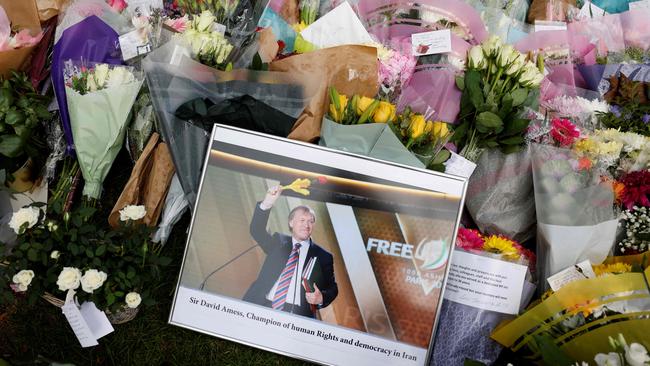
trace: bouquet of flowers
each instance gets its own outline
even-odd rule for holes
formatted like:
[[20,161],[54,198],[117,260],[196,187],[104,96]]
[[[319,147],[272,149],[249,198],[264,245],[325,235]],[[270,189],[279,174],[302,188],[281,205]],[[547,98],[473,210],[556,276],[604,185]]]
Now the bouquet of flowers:
[[503,45],[498,37],[492,37],[480,46],[475,46],[469,51],[467,70],[464,77],[459,77],[456,82],[463,95],[461,100],[460,123],[452,139],[461,151],[461,155],[472,161],[476,161],[484,148],[499,148],[506,153],[520,150],[524,142],[524,135],[530,121],[521,114],[527,108],[537,109],[539,85],[544,76],[537,65],[509,45]]
[[[576,279],[565,284],[555,291],[546,293],[541,300],[533,305],[523,314],[517,318],[500,326],[492,335],[493,339],[516,352],[524,350],[530,360],[543,358],[547,364],[571,364],[578,360],[594,359],[598,365],[647,365],[650,360],[638,344],[632,348],[618,337],[618,342],[608,342],[607,338],[624,332],[626,338],[641,342],[647,341],[646,329],[650,312],[650,297],[647,290],[646,279],[650,272],[646,258],[641,256],[633,256],[620,260],[607,260],[605,264],[593,266],[593,274],[583,271],[582,279]],[[616,353],[603,354],[602,350],[610,347],[610,343],[612,347],[626,349],[623,363]],[[555,358],[559,353],[562,358]]]
[[[130,67],[118,66],[110,66],[106,64],[97,64],[90,67],[76,64],[69,60],[66,66],[66,93],[72,131],[80,167],[85,181],[83,195],[96,200],[100,197],[103,182],[124,141],[127,120],[143,81],[142,75],[135,74]],[[98,109],[105,113],[97,113]]]
[[[522,265],[527,273],[521,288],[522,291],[519,302],[510,306],[515,312],[482,308],[485,304],[473,306],[457,302],[448,298],[447,291],[441,310],[439,321],[440,329],[447,329],[444,333],[438,333],[436,338],[433,356],[433,365],[459,365],[468,359],[487,364],[493,364],[498,357],[502,347],[488,337],[490,333],[504,320],[513,319],[519,310],[526,306],[533,294],[535,286],[532,282],[535,262],[535,255],[529,250],[509,238],[499,235],[493,235],[485,236],[476,230],[463,228],[459,228],[456,243],[456,251],[480,256],[479,261],[484,258],[487,272],[498,272],[502,261]],[[465,255],[453,255],[452,260],[452,272],[455,265],[464,265],[458,258],[465,258]]]
[[150,294],[161,269],[172,261],[160,255],[161,246],[152,244],[149,239],[151,230],[139,221],[146,214],[144,206],[126,206],[120,212],[121,225],[116,230],[106,230],[101,227],[95,208],[83,207],[62,214],[63,202],[57,201],[49,205],[47,211],[39,205],[28,206],[14,212],[9,225],[19,237],[16,245],[10,249],[0,245],[0,262],[6,265],[0,266],[0,303],[12,302],[18,296],[26,296],[29,302],[33,303],[42,295],[49,294],[59,297],[65,297],[67,291],[77,291],[77,298],[82,301],[92,301],[101,309],[114,313],[124,308],[137,308],[141,301],[148,306],[154,303]]
[[231,53],[234,47],[226,38],[224,34],[213,30],[213,25],[217,19],[210,11],[206,10],[199,15],[194,17],[180,37],[182,37],[191,47],[194,57],[203,64],[222,70],[227,70],[232,68],[232,64],[228,62]]

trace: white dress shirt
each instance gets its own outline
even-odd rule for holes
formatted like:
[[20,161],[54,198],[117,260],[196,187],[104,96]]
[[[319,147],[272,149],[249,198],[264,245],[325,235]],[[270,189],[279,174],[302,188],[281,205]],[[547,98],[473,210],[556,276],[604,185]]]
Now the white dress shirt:
[[[298,265],[294,271],[288,290],[286,299],[286,303],[290,303],[300,307],[301,303],[301,275],[306,259],[310,244],[310,239],[300,242],[299,242],[292,238],[292,249],[296,243],[300,243]],[[272,302],[280,278],[278,277],[273,287],[267,295],[266,299]]]

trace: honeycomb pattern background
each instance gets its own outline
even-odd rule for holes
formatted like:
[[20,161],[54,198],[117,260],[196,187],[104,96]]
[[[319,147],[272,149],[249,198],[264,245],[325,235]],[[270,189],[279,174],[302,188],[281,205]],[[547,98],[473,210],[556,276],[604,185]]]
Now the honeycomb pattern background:
[[[427,295],[420,284],[405,281],[407,274],[417,273],[417,267],[411,259],[380,254],[373,250],[368,253],[392,325],[398,340],[404,342],[425,348],[429,345],[435,313],[440,295],[440,289],[435,289]],[[356,208],[354,210],[364,242],[367,243],[369,237],[417,245],[423,238],[434,239],[449,239],[453,232],[453,222],[441,220],[433,220],[414,216],[400,215],[399,219],[404,227],[404,235],[397,216],[392,213]],[[445,268],[442,268],[438,273],[443,276]]]

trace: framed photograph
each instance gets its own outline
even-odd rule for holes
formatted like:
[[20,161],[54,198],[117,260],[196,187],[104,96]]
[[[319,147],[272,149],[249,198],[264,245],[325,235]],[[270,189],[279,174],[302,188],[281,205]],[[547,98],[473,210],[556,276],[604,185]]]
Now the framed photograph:
[[466,190],[466,179],[364,157],[309,144],[219,125],[215,125],[206,159],[170,318],[172,324],[293,357],[323,364],[340,365],[428,365],[433,346],[437,319]]

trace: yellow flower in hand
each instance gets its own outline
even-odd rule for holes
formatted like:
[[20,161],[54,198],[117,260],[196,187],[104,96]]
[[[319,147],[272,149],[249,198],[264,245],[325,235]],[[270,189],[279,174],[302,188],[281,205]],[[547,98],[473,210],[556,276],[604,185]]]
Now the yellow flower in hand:
[[596,276],[600,276],[614,274],[620,274],[629,272],[633,271],[631,265],[624,263],[614,263],[610,264],[606,264],[594,265],[593,269]]
[[300,194],[307,196],[310,194],[309,190],[306,188],[309,188],[311,184],[311,180],[304,178],[299,178],[295,180],[290,184],[286,186],[282,186],[281,189],[283,190],[288,189]]
[[375,123],[386,123],[394,121],[396,113],[396,107],[392,104],[384,101],[380,101],[375,111],[373,119]]

